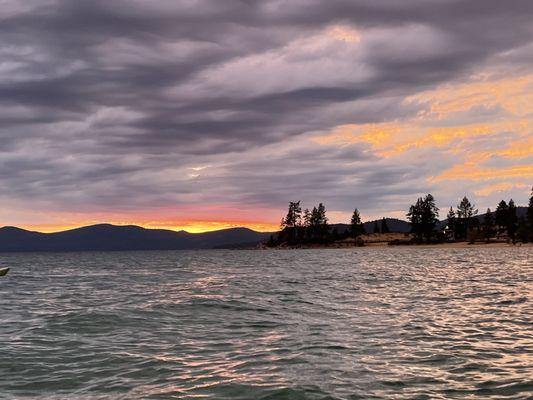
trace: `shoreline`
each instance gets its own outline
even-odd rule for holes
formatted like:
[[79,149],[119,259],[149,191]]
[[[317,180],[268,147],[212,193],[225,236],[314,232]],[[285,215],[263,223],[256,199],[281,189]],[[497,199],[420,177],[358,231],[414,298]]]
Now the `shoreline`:
[[385,243],[381,244],[370,244],[366,247],[404,247],[427,248],[477,248],[481,247],[490,248],[504,248],[529,247],[533,247],[533,243],[518,243],[514,244],[505,242],[474,243],[464,242],[452,242],[448,243],[423,244],[401,245],[389,245]]
[[385,247],[390,248],[486,248],[498,248],[533,247],[533,242],[524,243],[520,241],[513,245],[508,237],[494,237],[488,243],[484,240],[478,240],[471,242],[465,240],[428,243],[418,243],[414,242],[414,235],[410,233],[394,232],[389,232],[385,233],[368,233],[359,235],[357,240],[363,245],[355,247],[355,241],[353,237],[346,237],[342,239],[330,242],[322,243],[303,243],[291,245],[285,242],[270,248],[277,249],[319,249],[338,248],[342,249],[351,248],[381,248]]
[[295,250],[300,249],[304,250],[309,249],[356,249],[373,248],[377,249],[390,248],[401,248],[405,249],[410,248],[414,249],[421,248],[447,248],[451,249],[464,248],[533,248],[533,243],[518,243],[514,244],[505,242],[474,243],[464,242],[460,242],[421,244],[408,244],[390,245],[385,242],[374,242],[372,243],[368,243],[363,246],[357,246],[341,244],[321,245],[284,246],[276,247],[262,247],[259,249],[286,250]]

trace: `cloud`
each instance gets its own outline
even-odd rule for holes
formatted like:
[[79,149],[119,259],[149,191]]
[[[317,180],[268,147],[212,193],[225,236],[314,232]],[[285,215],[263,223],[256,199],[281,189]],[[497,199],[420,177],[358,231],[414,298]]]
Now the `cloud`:
[[[463,194],[463,180],[474,182],[469,194],[483,193],[489,203],[501,192],[482,189],[480,181],[510,191],[525,179],[530,179],[527,139],[531,134],[531,51],[533,32],[529,19],[533,7],[530,1],[371,0],[322,2],[317,0],[217,1],[76,1],[66,0],[30,1],[1,0],[0,4],[0,184],[5,188],[0,199],[4,211],[1,222],[17,224],[26,210],[37,208],[50,213],[129,213],[133,216],[164,210],[218,209],[236,220],[243,209],[278,210],[290,199],[300,198],[309,203],[323,201],[340,217],[357,206],[371,216],[405,208],[420,193],[432,191],[447,204]],[[470,166],[471,174],[459,173],[464,165]],[[274,223],[272,210],[264,220]]]

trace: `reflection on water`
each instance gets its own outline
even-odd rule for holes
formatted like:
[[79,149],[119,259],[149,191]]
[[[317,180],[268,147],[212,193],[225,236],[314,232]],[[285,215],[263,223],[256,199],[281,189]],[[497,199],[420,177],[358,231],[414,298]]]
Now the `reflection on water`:
[[533,315],[533,249],[410,249],[386,249],[271,251],[222,251],[0,255],[2,264],[12,267],[10,275],[0,281],[1,312],[0,317],[0,398],[79,399],[196,399],[479,399],[523,399],[533,396],[533,340],[531,326]]

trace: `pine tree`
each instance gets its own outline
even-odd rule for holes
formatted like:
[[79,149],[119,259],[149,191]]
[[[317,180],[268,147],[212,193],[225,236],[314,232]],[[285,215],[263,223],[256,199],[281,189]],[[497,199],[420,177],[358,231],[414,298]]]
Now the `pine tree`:
[[423,229],[427,242],[431,241],[434,229],[438,221],[439,210],[436,206],[434,197],[430,194],[427,194],[423,201],[423,210],[422,217]]
[[380,231],[377,220],[376,220],[374,224],[373,233],[380,233]]
[[357,245],[357,240],[358,236],[365,233],[364,225],[362,223],[361,219],[360,214],[357,208],[353,211],[352,217],[350,223],[350,232],[353,236],[354,237],[355,245]]
[[486,241],[489,242],[491,237],[492,237],[493,233],[494,218],[490,209],[491,208],[488,208],[484,217],[483,224],[483,230],[484,236]]
[[317,207],[313,207],[312,212],[311,210],[310,225],[310,234],[311,238],[315,238],[318,234],[318,230],[319,220],[320,218],[318,214],[318,210]]
[[416,204],[410,206],[408,213],[406,215],[411,224],[411,230],[415,235],[417,240],[420,241],[422,240],[423,231],[422,228],[422,219],[423,199],[418,197]]
[[468,198],[465,196],[458,205],[457,208],[457,217],[467,219],[472,217],[477,214],[477,210],[474,205],[470,202]]
[[297,238],[297,228],[301,222],[301,210],[300,201],[295,202],[289,202],[288,212],[285,218],[281,221],[282,228],[287,230],[289,234],[289,237],[292,242],[295,242]]
[[310,226],[311,218],[311,214],[308,208],[306,208],[303,213],[303,220],[304,226],[308,227]]
[[420,242],[424,238],[428,243],[432,239],[434,229],[438,221],[439,210],[436,206],[434,197],[429,193],[425,198],[419,198],[415,204],[410,206],[409,212],[407,214],[407,218],[411,223],[412,231]]
[[311,233],[313,238],[323,239],[327,236],[329,228],[328,227],[328,219],[326,215],[326,210],[324,205],[321,202],[317,207],[313,207],[310,218],[310,227]]
[[381,233],[389,233],[390,231],[387,224],[386,218],[382,218],[381,225]]
[[508,204],[508,210],[507,225],[506,227],[509,238],[511,238],[513,244],[517,243],[516,242],[516,232],[518,227],[518,223],[517,210],[514,201],[511,199]]
[[501,200],[496,209],[495,214],[495,223],[497,227],[498,234],[505,230],[506,230],[508,214],[508,207],[507,203],[503,200]]
[[528,238],[530,242],[533,242],[533,188],[531,188],[531,195],[529,198],[529,203],[527,209],[527,218]]
[[472,223],[472,217],[478,213],[478,211],[473,204],[472,204],[465,195],[457,207],[457,220],[456,237],[460,239],[465,239]]
[[307,207],[304,211],[303,216],[303,223],[304,237],[307,238],[311,235],[311,213]]
[[325,238],[328,234],[329,230],[328,223],[328,219],[326,215],[326,211],[325,206],[321,203],[320,202],[318,207],[319,221],[319,228],[320,236],[321,238]]
[[453,237],[455,240],[456,220],[456,214],[452,207],[450,207],[450,208],[447,215],[447,223],[448,229],[450,229],[453,233]]
[[328,221],[328,219],[326,216],[326,210],[324,205],[322,204],[324,203],[319,203],[318,210],[318,211],[320,218],[320,222],[322,225],[326,225]]

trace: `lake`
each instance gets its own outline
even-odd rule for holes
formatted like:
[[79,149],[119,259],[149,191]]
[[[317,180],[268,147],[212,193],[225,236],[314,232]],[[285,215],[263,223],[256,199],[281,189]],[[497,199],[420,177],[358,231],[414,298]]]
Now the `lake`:
[[0,282],[0,398],[11,399],[455,399],[528,399],[533,393],[533,248],[475,248],[459,249],[408,248],[241,251],[128,252],[41,254],[0,254],[0,265],[13,268]]

